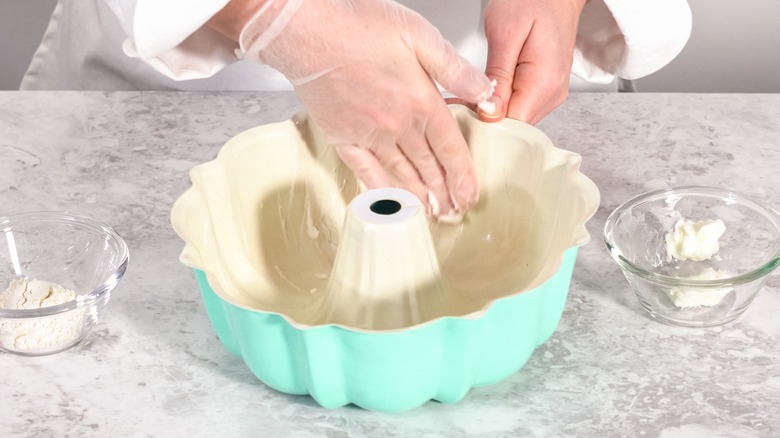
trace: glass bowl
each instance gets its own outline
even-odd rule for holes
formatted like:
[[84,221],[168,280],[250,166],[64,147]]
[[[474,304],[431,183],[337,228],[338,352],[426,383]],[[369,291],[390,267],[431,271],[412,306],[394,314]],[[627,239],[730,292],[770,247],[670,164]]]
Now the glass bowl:
[[36,356],[57,353],[73,347],[86,338],[98,321],[114,287],[118,284],[126,270],[129,258],[128,246],[112,228],[87,217],[65,212],[42,212],[24,213],[0,217],[0,320],[0,350],[27,356]]
[[[692,327],[716,326],[732,321],[745,312],[770,274],[780,263],[780,215],[769,207],[734,192],[710,187],[685,186],[649,192],[638,196],[619,206],[608,218],[604,230],[604,240],[611,255],[621,268],[643,307],[656,319],[667,324]],[[687,252],[679,253],[681,237],[686,237]],[[714,231],[718,226],[706,226],[719,219],[726,228]],[[707,251],[707,246],[716,242],[715,251]],[[690,255],[703,248],[702,254]]]

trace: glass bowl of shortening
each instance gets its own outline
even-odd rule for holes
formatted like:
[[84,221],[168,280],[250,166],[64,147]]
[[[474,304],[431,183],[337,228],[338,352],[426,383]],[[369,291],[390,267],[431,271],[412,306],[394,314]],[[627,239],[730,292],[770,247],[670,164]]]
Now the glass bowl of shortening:
[[99,321],[112,291],[124,275],[129,259],[129,252],[126,243],[111,227],[88,217],[67,212],[41,211],[23,213],[0,217],[0,350],[21,355],[36,356],[58,353],[73,347],[85,339]]
[[604,228],[604,240],[612,257],[620,267],[643,307],[657,320],[672,325],[695,327],[715,326],[730,322],[742,315],[751,304],[771,273],[780,265],[780,215],[770,207],[740,194],[718,188],[689,186],[652,191],[638,196],[622,204],[609,217]]

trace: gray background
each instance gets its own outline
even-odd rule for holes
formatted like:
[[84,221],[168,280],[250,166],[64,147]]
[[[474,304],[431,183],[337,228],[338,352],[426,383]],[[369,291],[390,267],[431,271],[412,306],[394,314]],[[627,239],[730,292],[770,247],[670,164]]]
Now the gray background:
[[[637,81],[638,91],[703,92],[780,92],[780,26],[776,25],[780,17],[780,0],[689,0],[693,13],[694,24],[691,39],[679,57],[659,72]],[[56,0],[0,0],[0,90],[12,90],[17,88],[46,27],[48,20]]]

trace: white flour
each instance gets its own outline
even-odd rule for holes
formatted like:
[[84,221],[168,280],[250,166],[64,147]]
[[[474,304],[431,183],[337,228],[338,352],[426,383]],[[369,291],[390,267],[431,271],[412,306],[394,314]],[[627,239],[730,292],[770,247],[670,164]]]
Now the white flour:
[[[84,312],[84,308],[79,308],[67,312],[55,315],[37,318],[16,319],[0,318],[0,345],[7,349],[24,351],[51,350],[69,343],[76,339],[81,331]],[[0,308],[7,309],[38,309],[52,306],[75,300],[76,296],[75,292],[57,284],[39,280],[29,281],[26,277],[12,281],[6,290],[0,294]]]

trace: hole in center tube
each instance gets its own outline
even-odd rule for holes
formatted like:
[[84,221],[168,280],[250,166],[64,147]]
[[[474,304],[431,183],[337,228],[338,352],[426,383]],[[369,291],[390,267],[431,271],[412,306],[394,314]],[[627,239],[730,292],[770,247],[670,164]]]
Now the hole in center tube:
[[401,208],[401,204],[394,200],[385,199],[377,201],[371,204],[369,208],[373,212],[380,215],[391,215],[397,213]]

